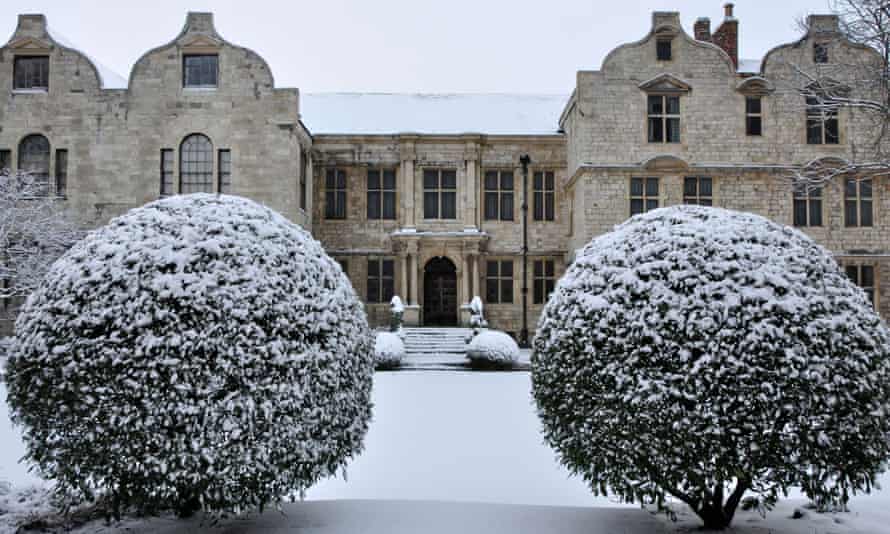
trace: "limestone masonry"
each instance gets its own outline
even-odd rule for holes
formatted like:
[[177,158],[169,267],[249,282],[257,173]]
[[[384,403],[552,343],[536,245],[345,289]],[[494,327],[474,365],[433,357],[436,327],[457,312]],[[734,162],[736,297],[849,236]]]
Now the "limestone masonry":
[[638,212],[686,202],[754,212],[803,230],[833,252],[886,318],[890,312],[888,251],[890,247],[890,191],[887,179],[857,180],[796,193],[788,177],[791,169],[815,160],[853,160],[875,132],[869,117],[846,109],[835,115],[814,113],[794,87],[797,71],[839,64],[881,61],[875,52],[844,40],[836,16],[811,16],[808,33],[797,42],[774,47],[761,61],[739,59],[739,23],[728,3],[724,22],[712,33],[708,19],[697,20],[692,37],[684,31],[677,12],[654,12],[651,31],[639,41],[618,46],[605,58],[599,71],[580,71],[571,96],[321,94],[302,97],[297,89],[275,87],[270,65],[249,49],[230,43],[217,33],[210,13],[189,13],[184,28],[173,40],[143,54],[124,81],[52,32],[44,15],[21,15],[15,33],[0,51],[0,84],[6,96],[0,111],[0,167],[32,172],[90,228],[128,210],[165,195],[203,191],[243,195],[268,205],[309,230],[340,263],[365,303],[372,324],[387,324],[391,296],[401,295],[408,324],[465,325],[473,295],[482,297],[490,325],[522,338],[524,324],[531,333],[546,298],[579,247]]

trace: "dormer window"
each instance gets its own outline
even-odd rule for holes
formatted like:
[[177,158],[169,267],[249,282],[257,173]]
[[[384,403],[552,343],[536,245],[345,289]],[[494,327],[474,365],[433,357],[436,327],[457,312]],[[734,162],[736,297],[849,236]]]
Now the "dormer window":
[[48,91],[49,83],[49,56],[17,56],[14,60],[14,90],[25,90]]
[[656,41],[656,45],[657,61],[670,61],[672,58],[672,40],[668,39],[659,39]]
[[214,54],[183,55],[183,86],[186,88],[216,88],[218,85],[218,55]]
[[814,43],[813,49],[814,57],[814,62],[818,64],[825,64],[829,62],[829,58],[828,43]]

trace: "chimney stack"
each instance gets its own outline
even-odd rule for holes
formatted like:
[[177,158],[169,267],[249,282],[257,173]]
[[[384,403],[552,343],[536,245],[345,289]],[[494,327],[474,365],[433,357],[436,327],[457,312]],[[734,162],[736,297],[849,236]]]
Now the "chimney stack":
[[721,48],[728,54],[736,68],[738,68],[738,44],[739,22],[734,16],[734,4],[728,3],[724,5],[725,15],[724,21],[714,33],[712,37],[712,42]]
[[710,28],[710,19],[706,17],[702,17],[697,19],[694,25],[694,36],[696,40],[700,41],[711,42],[712,40]]

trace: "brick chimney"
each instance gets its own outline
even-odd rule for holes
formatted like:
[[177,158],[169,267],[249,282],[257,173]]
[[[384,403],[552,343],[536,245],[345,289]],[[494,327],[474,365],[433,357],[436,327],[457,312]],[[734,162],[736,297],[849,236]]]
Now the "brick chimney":
[[728,3],[724,5],[725,15],[725,19],[718,29],[713,33],[712,42],[724,50],[730,57],[737,69],[738,65],[738,21],[733,14],[734,4]]
[[694,35],[695,39],[699,41],[712,42],[710,27],[710,19],[706,17],[702,17],[697,19],[694,25]]

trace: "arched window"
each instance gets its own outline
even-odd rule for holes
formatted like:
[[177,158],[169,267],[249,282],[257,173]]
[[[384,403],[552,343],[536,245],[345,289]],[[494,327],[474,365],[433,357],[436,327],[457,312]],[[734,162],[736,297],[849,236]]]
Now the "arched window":
[[213,147],[210,139],[201,134],[192,134],[184,139],[180,148],[180,192],[186,194],[200,192],[213,192]]
[[18,168],[19,172],[25,172],[31,175],[39,187],[39,193],[45,195],[49,193],[50,149],[50,144],[45,136],[38,134],[33,134],[24,138],[20,143],[18,153]]

